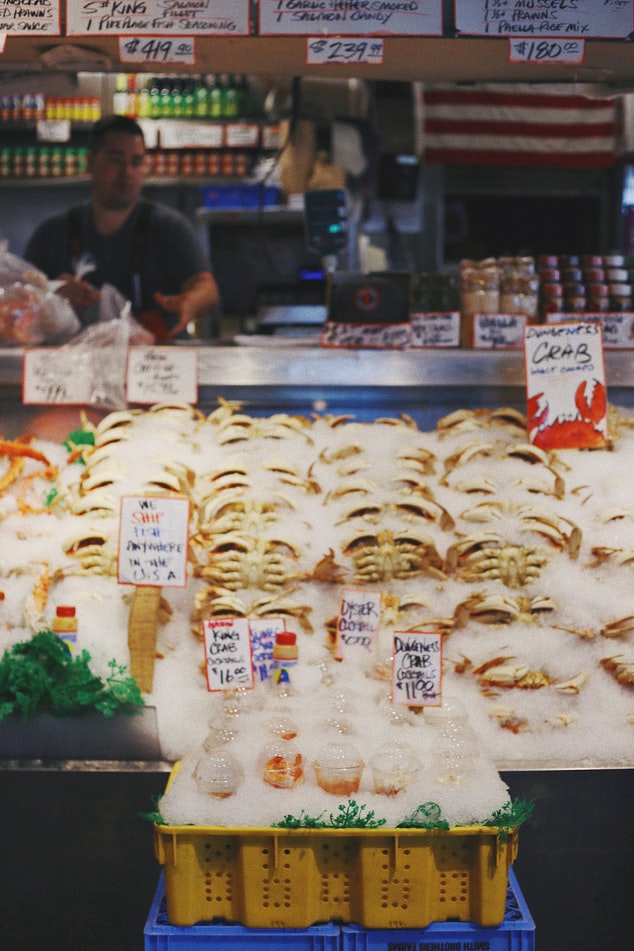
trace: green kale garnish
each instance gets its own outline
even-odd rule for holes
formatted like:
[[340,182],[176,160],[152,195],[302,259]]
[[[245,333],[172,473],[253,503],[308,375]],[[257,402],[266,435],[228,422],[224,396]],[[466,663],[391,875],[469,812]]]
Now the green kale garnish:
[[108,718],[123,707],[144,705],[144,700],[136,681],[125,674],[126,668],[113,660],[109,662],[110,673],[104,680],[90,670],[90,654],[85,650],[74,656],[64,641],[49,629],[37,633],[28,641],[15,644],[5,652],[0,660],[0,720],[14,713],[19,713],[26,719],[44,711],[57,715],[72,715],[88,710],[97,710]]

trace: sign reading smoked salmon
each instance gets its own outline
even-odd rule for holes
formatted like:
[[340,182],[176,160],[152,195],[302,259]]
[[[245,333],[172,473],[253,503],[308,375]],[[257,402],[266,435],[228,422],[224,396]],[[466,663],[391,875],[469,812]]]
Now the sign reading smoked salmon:
[[607,444],[607,402],[601,325],[597,323],[566,323],[528,326],[525,332],[525,357],[529,440],[541,449],[571,448],[598,448]]

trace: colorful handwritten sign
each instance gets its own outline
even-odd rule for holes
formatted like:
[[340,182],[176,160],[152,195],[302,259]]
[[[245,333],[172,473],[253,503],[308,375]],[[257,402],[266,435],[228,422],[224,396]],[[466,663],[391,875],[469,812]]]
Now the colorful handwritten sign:
[[205,652],[205,670],[208,692],[253,688],[254,682],[251,649],[249,619],[242,617],[204,619],[203,623],[203,636]]
[[364,654],[371,652],[374,646],[381,618],[381,591],[376,591],[348,587],[342,589],[337,625],[335,654],[339,659],[351,654],[360,652]]
[[127,372],[127,398],[131,403],[149,404],[168,401],[195,405],[198,397],[197,378],[197,354],[195,350],[186,348],[180,349],[164,347],[139,347],[129,349]]
[[186,583],[189,509],[189,500],[180,497],[146,496],[124,496],[121,501],[118,561],[118,581],[123,584],[170,587],[184,587]]
[[603,355],[601,325],[593,322],[571,323],[532,325],[526,328],[525,341],[525,357],[529,437],[532,443],[543,449],[601,447],[607,443],[607,401]]
[[254,673],[257,680],[266,681],[271,674],[273,661],[273,651],[276,635],[285,630],[285,620],[282,616],[269,618],[251,618],[249,622],[251,642],[252,658]]
[[438,706],[442,705],[442,634],[438,632],[396,631],[393,637],[392,704],[404,705],[413,707]]

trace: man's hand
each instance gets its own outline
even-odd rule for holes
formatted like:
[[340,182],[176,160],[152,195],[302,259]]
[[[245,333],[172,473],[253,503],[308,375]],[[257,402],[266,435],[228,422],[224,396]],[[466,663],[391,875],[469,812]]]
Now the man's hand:
[[67,300],[75,310],[81,310],[93,304],[99,300],[100,292],[86,281],[78,279],[70,274],[63,274],[58,277],[57,281],[59,284],[56,293]]
[[218,290],[214,277],[208,272],[203,272],[193,276],[186,282],[181,293],[174,295],[165,295],[157,292],[154,296],[157,303],[167,312],[177,314],[178,318],[176,325],[169,331],[169,338],[174,338],[218,302]]

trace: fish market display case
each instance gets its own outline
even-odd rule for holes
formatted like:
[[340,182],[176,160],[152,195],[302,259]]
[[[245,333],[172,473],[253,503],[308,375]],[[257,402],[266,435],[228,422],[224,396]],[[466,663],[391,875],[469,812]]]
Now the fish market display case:
[[[117,753],[116,745],[100,756],[91,755],[84,746],[78,756],[20,756],[15,746],[0,756],[0,792],[8,818],[1,867],[5,883],[0,902],[4,936],[15,950],[33,948],[43,920],[50,934],[64,934],[67,949],[136,949],[160,871],[153,854],[151,824],[139,814],[151,811],[153,798],[162,794],[171,765],[156,758],[156,745],[148,741],[147,753]],[[426,430],[452,409],[507,406],[525,410],[523,355],[518,352],[439,350],[395,352],[327,350],[311,346],[254,340],[247,345],[198,346],[199,407],[206,412],[216,407],[218,397],[238,402],[248,413],[349,414],[361,421],[405,414]],[[541,950],[624,945],[630,929],[633,756],[630,764],[570,765],[548,760],[523,767],[518,761],[496,763],[513,796],[536,800],[535,814],[523,830],[515,869],[534,920]],[[5,440],[25,432],[42,408],[22,405],[22,351],[3,349],[0,353],[0,432]],[[605,358],[608,400],[617,406],[634,407],[634,358],[631,351],[606,351]]]

